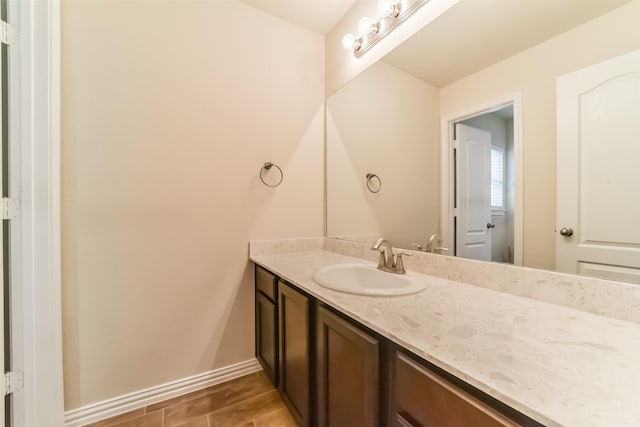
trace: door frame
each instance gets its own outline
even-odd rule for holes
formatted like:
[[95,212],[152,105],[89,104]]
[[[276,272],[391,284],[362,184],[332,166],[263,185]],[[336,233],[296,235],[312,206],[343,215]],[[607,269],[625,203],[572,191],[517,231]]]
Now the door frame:
[[452,167],[453,155],[452,156],[454,128],[455,123],[474,117],[492,112],[508,105],[513,105],[514,115],[513,119],[514,167],[515,171],[514,236],[514,265],[523,266],[523,158],[522,91],[516,91],[511,93],[476,104],[459,111],[441,117],[441,233],[446,245],[450,245],[451,254],[453,254],[454,223],[453,219],[454,207],[454,168]]
[[30,427],[45,425],[55,427],[64,425],[63,369],[62,356],[60,210],[60,1],[26,0],[21,3],[20,29],[21,103],[20,145],[21,157],[21,237],[21,267],[22,303],[20,310],[24,346],[20,361],[24,374],[24,388],[22,394],[24,401],[23,426]]

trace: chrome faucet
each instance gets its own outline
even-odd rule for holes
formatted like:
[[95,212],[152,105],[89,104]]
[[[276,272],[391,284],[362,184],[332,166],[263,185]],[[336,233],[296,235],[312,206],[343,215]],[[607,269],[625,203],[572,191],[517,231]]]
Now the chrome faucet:
[[439,235],[435,234],[433,234],[429,239],[429,240],[426,247],[425,252],[433,253],[437,253],[444,252],[448,251],[448,248],[440,247],[442,246],[436,246],[442,244],[442,239]]
[[383,238],[379,238],[376,243],[372,246],[371,250],[378,250],[380,254],[378,266],[377,268],[383,271],[399,274],[405,274],[406,272],[403,261],[403,255],[410,255],[401,253],[394,254],[393,249],[389,241]]

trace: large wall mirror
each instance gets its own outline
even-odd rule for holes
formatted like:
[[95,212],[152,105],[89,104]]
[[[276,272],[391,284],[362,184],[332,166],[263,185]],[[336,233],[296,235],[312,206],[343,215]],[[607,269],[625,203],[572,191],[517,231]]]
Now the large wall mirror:
[[640,1],[463,0],[329,97],[327,101],[327,236],[370,243],[382,235],[397,247],[409,249],[640,283],[640,38]]

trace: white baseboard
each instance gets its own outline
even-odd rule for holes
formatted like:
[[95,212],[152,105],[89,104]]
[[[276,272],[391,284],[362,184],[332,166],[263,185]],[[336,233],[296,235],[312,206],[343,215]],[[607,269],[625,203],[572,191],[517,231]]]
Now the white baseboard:
[[256,358],[182,379],[123,395],[65,412],[65,427],[78,427],[105,419],[172,398],[218,384],[255,372],[263,370]]

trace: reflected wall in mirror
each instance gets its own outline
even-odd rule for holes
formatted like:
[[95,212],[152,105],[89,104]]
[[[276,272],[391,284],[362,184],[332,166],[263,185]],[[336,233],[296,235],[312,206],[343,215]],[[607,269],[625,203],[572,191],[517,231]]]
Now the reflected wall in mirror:
[[[520,93],[522,102],[519,123],[522,138],[520,152],[505,150],[503,173],[504,204],[512,203],[518,190],[523,201],[511,211],[505,209],[501,223],[497,222],[494,209],[489,233],[502,244],[500,250],[492,248],[490,259],[499,262],[510,262],[529,267],[555,270],[565,251],[562,243],[573,239],[591,245],[625,246],[629,251],[610,260],[613,265],[623,257],[630,260],[625,268],[640,260],[640,243],[634,230],[626,238],[609,241],[601,234],[589,237],[584,230],[585,222],[595,220],[584,212],[578,213],[573,224],[558,224],[561,213],[556,211],[558,176],[564,174],[562,165],[557,164],[557,149],[565,142],[557,140],[557,78],[640,49],[640,1],[462,1],[327,99],[327,236],[370,242],[381,235],[390,240],[394,246],[415,250],[418,243],[424,250],[430,236],[437,234],[445,238],[440,246],[449,249],[449,255],[461,255],[455,235],[447,228],[453,218],[443,217],[450,191],[446,169],[455,167],[454,155],[448,151],[445,119],[511,93]],[[639,200],[636,173],[619,174],[616,192],[627,200]],[[632,282],[640,280],[630,269],[617,276],[582,267],[575,261],[568,267],[559,265],[563,271],[599,276]],[[382,185],[379,193],[371,193],[366,186],[367,173],[379,175]],[[520,243],[511,239],[513,218],[521,217]],[[568,238],[559,234],[562,227],[572,227],[575,233]],[[575,179],[585,180],[586,163]],[[458,214],[459,195],[456,191],[454,216]],[[521,246],[520,260],[511,246]],[[509,155],[514,157],[512,170],[507,167]],[[478,128],[478,119],[465,124]],[[595,204],[591,195],[585,210]],[[600,212],[597,220],[604,224],[604,214]],[[515,187],[519,173],[521,177],[520,188]],[[494,128],[491,140],[499,138]],[[629,224],[635,230],[640,230],[639,224]],[[628,157],[636,152],[629,148]]]
[[[439,231],[439,157],[438,126],[439,102],[437,89],[383,62],[378,62],[328,99],[327,112],[327,192],[329,212],[328,225],[329,236],[337,236],[374,242],[381,235],[388,236],[397,247],[411,248],[411,244]],[[366,176],[370,172],[380,177],[380,191],[374,194],[366,187]]]

